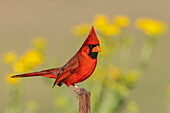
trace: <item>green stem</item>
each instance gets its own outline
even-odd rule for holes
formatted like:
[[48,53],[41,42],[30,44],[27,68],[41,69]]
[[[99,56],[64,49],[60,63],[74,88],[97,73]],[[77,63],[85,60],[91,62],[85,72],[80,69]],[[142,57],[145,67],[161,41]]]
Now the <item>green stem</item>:
[[116,101],[116,105],[111,108],[110,112],[113,113],[119,113],[122,112],[120,111],[124,109],[122,109],[126,104],[126,98],[122,97],[118,92],[115,92],[115,96],[113,101]]
[[122,49],[120,51],[120,57],[119,64],[121,68],[121,69],[126,70],[128,67],[130,57],[131,53],[130,49],[131,51],[131,48],[129,47],[122,47]]
[[125,29],[122,29],[122,32],[119,38],[120,46],[120,51],[119,55],[120,53],[119,60],[119,65],[121,69],[126,70],[128,67],[130,57],[131,53],[131,46],[132,48],[131,43],[132,39],[131,41],[131,36],[129,36],[126,34],[125,33]]
[[10,95],[11,99],[9,105],[11,111],[15,113],[20,113],[21,111],[21,107],[20,109],[21,104],[20,99],[21,101],[21,95],[19,90],[21,90],[17,88],[19,87],[15,88],[16,86],[13,87],[12,85],[10,88]]
[[156,44],[156,39],[152,38],[148,38],[148,39],[144,45],[143,49],[142,49],[140,61],[138,70],[139,70],[140,73],[143,73],[147,68],[150,60],[152,56],[152,54]]

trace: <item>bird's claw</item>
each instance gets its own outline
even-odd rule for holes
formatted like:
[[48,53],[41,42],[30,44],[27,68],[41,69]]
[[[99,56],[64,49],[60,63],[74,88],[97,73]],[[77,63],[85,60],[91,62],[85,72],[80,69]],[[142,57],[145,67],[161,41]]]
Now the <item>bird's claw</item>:
[[84,88],[80,88],[77,90],[80,90],[76,92],[77,96],[76,96],[78,100],[79,95],[84,94],[88,94],[88,91]]
[[[88,94],[88,91],[85,88],[79,88],[78,86],[75,85],[73,85],[74,86],[74,88],[72,86],[69,86],[77,95],[76,97],[77,97],[77,100],[79,96],[80,96],[81,94]],[[76,88],[75,90],[74,88]],[[77,89],[77,90],[76,90]]]

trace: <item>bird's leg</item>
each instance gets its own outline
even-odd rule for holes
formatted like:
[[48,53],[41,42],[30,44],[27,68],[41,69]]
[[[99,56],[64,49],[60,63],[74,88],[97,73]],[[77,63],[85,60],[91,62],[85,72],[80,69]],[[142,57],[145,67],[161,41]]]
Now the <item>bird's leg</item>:
[[75,89],[70,85],[69,87],[77,94],[76,98],[77,96],[77,100],[80,93],[80,92]]
[[[88,94],[88,91],[85,88],[79,88],[78,86],[75,85],[73,83],[72,86],[71,85],[69,86],[77,95],[76,97],[77,97],[77,100],[80,94],[85,93],[85,94]],[[74,86],[76,89],[73,88],[72,86]],[[77,90],[76,89],[77,89]],[[78,90],[78,91],[77,91]]]
[[88,91],[84,88],[80,88],[74,84],[71,85],[74,86],[78,91],[78,93],[76,94],[80,95],[82,93],[88,93]]
[[82,89],[80,88],[74,84],[71,85],[73,86],[79,91]]
[[77,94],[79,94],[79,92],[70,85],[69,87]]

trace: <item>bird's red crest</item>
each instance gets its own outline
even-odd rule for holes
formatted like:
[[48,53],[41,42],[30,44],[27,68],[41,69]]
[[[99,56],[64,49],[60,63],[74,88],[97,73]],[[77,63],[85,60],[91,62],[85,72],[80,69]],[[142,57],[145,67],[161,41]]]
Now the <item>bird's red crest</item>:
[[92,25],[92,28],[87,38],[83,44],[84,45],[93,44],[94,45],[99,44],[99,41],[96,35],[94,27]]

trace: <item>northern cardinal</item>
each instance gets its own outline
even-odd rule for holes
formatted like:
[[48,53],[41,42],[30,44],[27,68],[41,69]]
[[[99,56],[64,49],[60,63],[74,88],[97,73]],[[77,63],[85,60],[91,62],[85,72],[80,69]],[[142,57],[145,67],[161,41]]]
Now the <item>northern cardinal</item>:
[[45,70],[38,72],[29,73],[17,75],[12,76],[12,78],[21,77],[26,77],[41,76],[45,77],[54,78],[55,80],[53,87],[57,84],[59,86],[63,85],[61,84],[66,84],[67,86],[72,88],[77,94],[79,92],[72,87],[73,86],[80,91],[80,88],[73,84],[81,82],[85,80],[89,77],[90,77],[93,72],[95,69],[97,62],[97,58],[98,52],[100,52],[101,51],[99,41],[97,37],[93,25],[90,33],[80,49],[79,50],[64,66],[56,68]]

